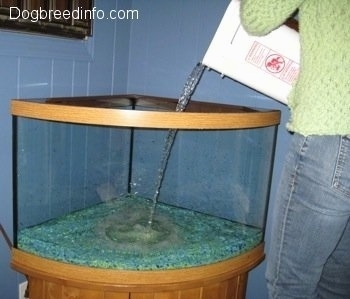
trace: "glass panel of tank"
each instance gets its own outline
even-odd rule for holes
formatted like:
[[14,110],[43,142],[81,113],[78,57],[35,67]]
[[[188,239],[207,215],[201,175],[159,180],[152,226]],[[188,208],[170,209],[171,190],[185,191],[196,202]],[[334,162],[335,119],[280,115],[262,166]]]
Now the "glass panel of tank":
[[[276,126],[247,129],[201,130],[178,130],[162,181],[156,209],[152,210],[160,164],[168,129],[139,128],[69,123],[14,116],[15,148],[15,247],[28,252],[61,261],[97,267],[131,269],[152,269],[194,266],[218,261],[251,249],[263,241],[266,211],[274,152]],[[123,109],[133,109],[127,105]]]

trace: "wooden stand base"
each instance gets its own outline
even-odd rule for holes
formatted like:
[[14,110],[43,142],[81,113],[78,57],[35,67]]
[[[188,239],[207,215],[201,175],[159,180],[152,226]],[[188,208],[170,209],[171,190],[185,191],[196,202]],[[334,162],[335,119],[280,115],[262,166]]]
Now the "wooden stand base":
[[217,263],[209,265],[184,269],[156,271],[133,271],[100,269],[57,262],[32,255],[17,249],[12,249],[12,260],[11,264],[14,269],[28,276],[30,299],[215,299],[245,299],[248,272],[262,261],[264,257],[263,244],[262,244],[248,252],[236,257]]

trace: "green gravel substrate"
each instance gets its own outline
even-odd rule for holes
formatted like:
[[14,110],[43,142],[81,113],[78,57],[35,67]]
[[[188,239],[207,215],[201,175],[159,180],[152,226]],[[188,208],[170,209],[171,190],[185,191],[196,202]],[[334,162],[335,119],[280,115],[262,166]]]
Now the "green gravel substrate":
[[99,204],[95,206],[63,216],[36,226],[23,229],[18,234],[18,248],[42,257],[73,264],[101,268],[131,270],[155,270],[178,269],[209,264],[237,256],[255,247],[262,242],[262,230],[223,219],[159,203],[151,227],[148,223],[152,204],[148,199],[128,195],[121,198]]

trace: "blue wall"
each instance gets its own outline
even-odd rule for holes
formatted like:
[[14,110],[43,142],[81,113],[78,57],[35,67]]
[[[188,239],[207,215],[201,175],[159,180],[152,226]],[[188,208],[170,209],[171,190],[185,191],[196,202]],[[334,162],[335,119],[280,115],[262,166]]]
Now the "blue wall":
[[[12,136],[10,109],[10,99],[15,98],[88,95],[126,93],[141,93],[174,97],[178,97],[185,81],[194,66],[203,56],[228,4],[229,0],[180,0],[176,1],[152,0],[95,0],[96,7],[105,11],[113,9],[132,8],[139,10],[139,20],[128,21],[94,20],[94,35],[86,41],[76,41],[59,38],[22,34],[0,31],[0,185],[1,195],[0,222],[12,237]],[[223,79],[216,73],[206,71],[193,97],[194,99],[281,109],[283,118],[279,132],[270,209],[273,205],[276,186],[289,138],[284,127],[289,114],[286,107],[259,94],[227,78]],[[0,298],[17,299],[18,283],[24,279],[9,268],[10,252],[5,240],[0,236]],[[247,299],[262,299],[267,298],[264,276],[264,263],[250,274]],[[268,227],[266,241],[269,246]]]

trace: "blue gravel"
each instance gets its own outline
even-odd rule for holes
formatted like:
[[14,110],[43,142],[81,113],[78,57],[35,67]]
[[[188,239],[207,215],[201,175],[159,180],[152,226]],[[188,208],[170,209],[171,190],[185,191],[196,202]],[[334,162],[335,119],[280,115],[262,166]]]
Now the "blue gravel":
[[72,264],[101,268],[131,270],[155,270],[178,269],[209,264],[224,260],[241,254],[255,247],[262,242],[263,235],[261,229],[248,226],[197,212],[158,203],[151,227],[148,223],[152,203],[146,199],[128,195],[123,197],[72,213],[41,224],[21,230],[18,235],[18,248],[42,257]]

